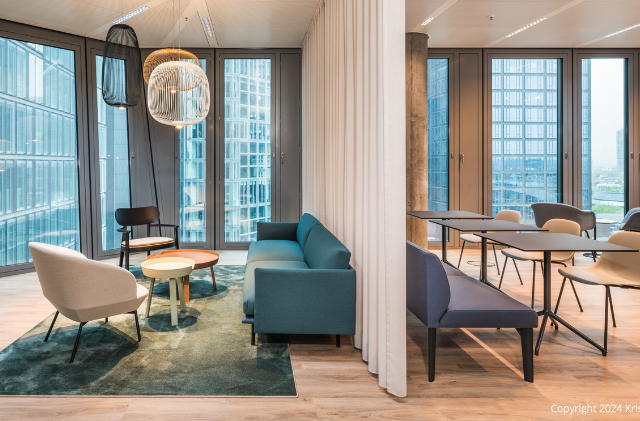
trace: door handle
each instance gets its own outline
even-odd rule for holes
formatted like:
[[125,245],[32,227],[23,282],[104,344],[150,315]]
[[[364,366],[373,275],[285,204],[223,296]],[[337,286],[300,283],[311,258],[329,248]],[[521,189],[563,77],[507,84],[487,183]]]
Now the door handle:
[[464,163],[464,155],[463,153],[459,153],[461,154],[459,155],[461,163]]
[[282,152],[281,155],[281,164],[284,164],[284,152]]

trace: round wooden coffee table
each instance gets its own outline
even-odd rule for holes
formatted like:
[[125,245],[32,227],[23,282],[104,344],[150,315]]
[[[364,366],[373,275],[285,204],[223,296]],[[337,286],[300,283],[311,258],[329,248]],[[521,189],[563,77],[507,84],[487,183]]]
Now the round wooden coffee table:
[[[180,257],[190,259],[196,262],[195,263],[194,270],[208,268],[210,268],[213,282],[213,289],[217,291],[217,288],[213,266],[217,264],[219,259],[219,254],[208,250],[190,249],[178,249],[176,250],[165,250],[158,255],[152,254],[147,258],[150,259],[164,257]],[[184,295],[187,303],[189,301],[189,277],[188,275],[184,277]]]

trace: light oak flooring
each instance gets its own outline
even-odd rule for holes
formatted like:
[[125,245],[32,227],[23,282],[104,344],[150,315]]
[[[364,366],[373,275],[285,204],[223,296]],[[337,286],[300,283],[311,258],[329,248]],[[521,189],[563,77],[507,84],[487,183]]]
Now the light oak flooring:
[[[343,338],[343,348],[336,349],[331,336],[290,336],[291,354],[299,394],[298,398],[156,398],[0,397],[0,419],[69,420],[262,420],[283,419],[294,420],[317,419],[498,419],[609,419],[617,416],[609,413],[565,416],[551,412],[552,405],[595,405],[598,412],[601,404],[627,405],[640,403],[640,291],[614,289],[612,293],[618,327],[610,329],[608,357],[604,356],[563,327],[556,331],[548,328],[540,355],[535,358],[535,384],[524,382],[519,374],[522,369],[519,337],[513,329],[444,329],[439,332],[435,383],[429,383],[426,370],[427,328],[407,312],[407,336],[408,398],[396,398],[378,386],[376,376],[369,373],[359,351],[353,348],[351,338]],[[0,349],[4,348],[54,311],[42,293],[34,273],[0,279]],[[580,313],[570,289],[566,290],[559,314],[601,343],[603,334],[604,288],[575,284],[586,312]],[[505,277],[504,292],[525,303],[530,303],[532,269],[530,264],[519,264],[525,285],[521,287],[511,261]],[[480,259],[478,250],[466,250],[462,270],[476,277],[480,269],[465,262]],[[221,253],[221,264],[243,264],[245,256],[242,252]],[[536,308],[541,307],[542,291],[541,273],[538,268],[536,288]],[[553,292],[554,304],[561,281],[554,266]],[[499,278],[495,268],[489,268],[490,279],[497,283]],[[620,418],[637,420],[640,414],[623,413]],[[580,255],[575,265],[590,265],[589,260]],[[450,260],[457,261],[459,250],[450,250]]]

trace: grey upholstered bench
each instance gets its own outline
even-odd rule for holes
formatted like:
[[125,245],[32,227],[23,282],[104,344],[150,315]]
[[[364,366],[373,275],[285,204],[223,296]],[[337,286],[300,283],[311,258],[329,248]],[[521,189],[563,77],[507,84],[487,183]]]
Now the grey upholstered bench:
[[524,377],[526,381],[533,382],[533,328],[538,327],[538,317],[536,312],[527,306],[509,297],[503,293],[468,276],[454,268],[445,268],[436,255],[412,243],[407,241],[407,308],[428,327],[428,351],[429,381],[434,381],[435,371],[436,329],[441,328],[516,328],[521,337]]

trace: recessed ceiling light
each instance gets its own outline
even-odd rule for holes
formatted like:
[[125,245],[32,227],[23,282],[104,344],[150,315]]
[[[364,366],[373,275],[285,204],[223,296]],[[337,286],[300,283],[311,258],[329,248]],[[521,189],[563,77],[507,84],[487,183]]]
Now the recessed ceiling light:
[[543,17],[515,31],[505,36],[508,38],[513,36],[547,19],[546,17]]
[[145,11],[148,10],[148,6],[144,6],[132,12],[125,15],[113,22],[113,24],[118,24],[131,18],[136,15]]
[[435,19],[433,18],[430,18],[426,19],[423,23],[422,21],[421,25],[425,26],[427,25]]
[[640,24],[636,24],[636,25],[629,27],[611,34],[605,36],[605,38],[611,37],[635,28],[640,27]]
[[204,30],[208,37],[212,37],[214,36],[212,27],[210,23],[209,18],[205,17],[201,19],[203,20],[202,21]]

